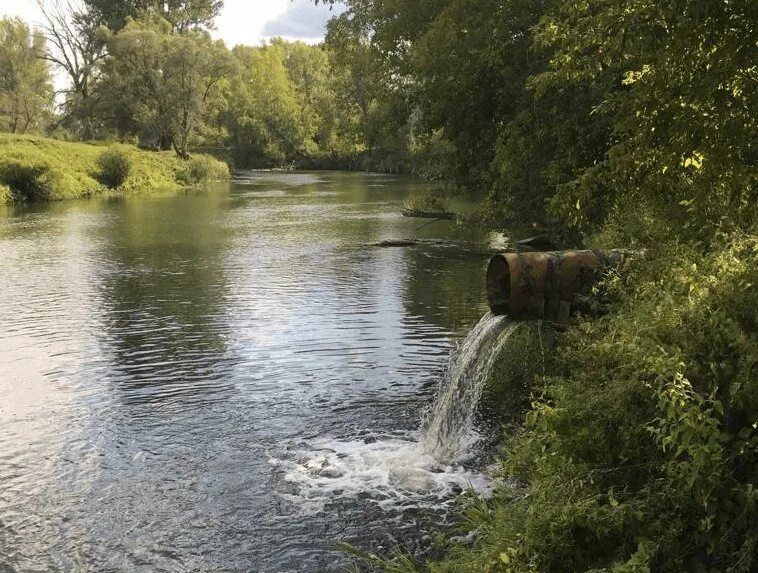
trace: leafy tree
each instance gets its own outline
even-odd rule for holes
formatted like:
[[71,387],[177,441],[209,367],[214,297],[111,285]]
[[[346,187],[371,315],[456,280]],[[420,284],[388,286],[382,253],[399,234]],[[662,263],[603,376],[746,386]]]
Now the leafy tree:
[[37,0],[45,21],[41,28],[47,42],[48,48],[44,53],[44,58],[65,73],[70,83],[69,87],[64,91],[65,100],[61,122],[70,128],[82,139],[92,139],[97,133],[98,123],[94,109],[93,90],[98,78],[99,66],[104,57],[108,31],[97,23],[78,0]]
[[50,111],[53,96],[50,71],[43,58],[45,51],[45,39],[40,34],[32,33],[27,25],[17,18],[1,18],[0,23],[0,130],[16,133],[39,130],[43,125]]
[[98,23],[105,25],[113,31],[118,31],[126,25],[129,17],[134,19],[146,14],[158,15],[170,22],[174,30],[181,32],[189,29],[202,28],[208,29],[213,27],[213,23],[223,7],[223,0],[84,0],[91,14]]
[[294,85],[290,78],[285,64],[286,52],[284,45],[280,42],[269,46],[257,47],[236,46],[233,51],[240,72],[230,80],[228,96],[229,105],[225,118],[231,144],[234,150],[235,163],[242,166],[283,164],[305,154],[309,132],[307,122]]
[[364,169],[383,171],[412,171],[412,150],[414,143],[414,132],[418,117],[415,113],[408,82],[398,73],[391,72],[378,47],[372,43],[364,21],[351,12],[347,12],[330,22],[326,44],[335,74],[335,93],[340,103],[340,108],[349,113],[344,116],[347,137],[356,141],[355,147],[362,152],[361,164]]
[[171,24],[155,16],[140,20],[129,20],[126,26],[108,41],[108,56],[103,65],[103,77],[99,89],[100,109],[105,121],[123,137],[137,136],[143,144],[163,149],[173,148],[180,157],[187,158],[193,138],[209,119],[207,113],[210,101],[221,82],[232,71],[232,63],[222,42],[213,42],[204,31],[189,31],[179,34],[172,33]]
[[758,92],[754,48],[758,40],[756,4],[748,0],[721,2],[693,2],[675,1],[651,5],[640,0],[613,2],[594,0],[580,10],[577,3],[567,0],[542,20],[537,40],[553,52],[550,69],[534,80],[545,90],[553,90],[568,82],[580,81],[606,87],[594,111],[608,120],[613,127],[613,144],[606,155],[597,158],[597,164],[583,172],[554,199],[555,210],[584,230],[597,229],[610,215],[623,236],[638,241],[658,241],[675,236],[703,241],[715,236],[715,232],[755,226],[756,144]]
[[335,152],[337,135],[336,116],[338,112],[332,83],[333,77],[328,55],[321,46],[310,46],[301,42],[286,42],[277,38],[273,43],[280,46],[284,53],[284,62],[289,80],[293,84],[307,134],[308,140],[305,144],[305,153],[316,154],[320,150],[327,152]]

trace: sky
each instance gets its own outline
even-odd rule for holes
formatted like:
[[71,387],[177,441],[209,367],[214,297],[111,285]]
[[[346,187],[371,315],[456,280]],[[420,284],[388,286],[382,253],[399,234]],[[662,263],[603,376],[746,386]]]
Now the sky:
[[[225,6],[216,23],[217,30],[213,32],[214,37],[223,39],[230,48],[238,44],[257,45],[270,37],[280,36],[293,40],[301,40],[311,43],[316,43],[323,39],[326,23],[339,9],[332,11],[322,5],[316,6],[312,0],[225,0]],[[32,24],[42,20],[35,0],[0,0],[0,16],[17,16]]]

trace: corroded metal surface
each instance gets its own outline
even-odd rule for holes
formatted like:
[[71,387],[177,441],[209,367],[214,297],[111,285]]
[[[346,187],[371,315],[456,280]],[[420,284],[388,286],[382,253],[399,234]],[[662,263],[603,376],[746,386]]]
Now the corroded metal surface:
[[487,295],[490,306],[494,314],[505,314],[515,319],[543,319],[563,323],[567,322],[572,311],[576,310],[578,298],[588,295],[605,270],[622,262],[627,253],[619,250],[603,251],[578,250],[570,251],[524,253],[505,253],[494,256],[491,260],[487,272]]

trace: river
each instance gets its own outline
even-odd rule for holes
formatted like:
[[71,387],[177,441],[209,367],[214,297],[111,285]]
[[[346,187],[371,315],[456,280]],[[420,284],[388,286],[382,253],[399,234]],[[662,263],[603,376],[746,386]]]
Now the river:
[[[412,548],[428,546],[430,532],[442,525],[458,492],[468,484],[486,488],[486,478],[468,463],[441,465],[419,475],[416,444],[420,420],[435,394],[452,347],[484,313],[482,237],[447,222],[427,224],[400,216],[402,200],[427,184],[401,177],[362,174],[249,172],[217,188],[181,194],[93,200],[0,210],[0,571],[125,571],[340,572],[347,561],[335,544],[342,540],[376,552],[400,543]],[[369,243],[403,236],[429,240],[413,247],[379,248]],[[454,209],[467,209],[466,200],[458,199]]]

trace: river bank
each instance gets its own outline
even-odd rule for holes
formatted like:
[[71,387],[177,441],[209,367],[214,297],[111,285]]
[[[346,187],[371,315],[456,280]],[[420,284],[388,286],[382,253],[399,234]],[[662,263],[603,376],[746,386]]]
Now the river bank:
[[[195,155],[188,161],[180,159],[172,152],[157,152],[142,150],[132,146],[65,142],[36,136],[0,134],[0,204],[64,200],[88,197],[109,193],[133,194],[160,191],[178,191],[184,188],[200,185],[209,181],[229,179],[229,170],[226,164],[206,155]],[[106,151],[119,157],[124,178],[115,185],[104,171],[101,159]]]
[[[664,245],[632,264],[624,276],[610,276],[603,284],[596,304],[603,317],[581,319],[559,336],[554,348],[532,332],[534,368],[518,367],[524,354],[511,352],[490,382],[487,409],[520,400],[524,413],[521,427],[507,427],[501,459],[501,482],[490,499],[469,500],[463,511],[463,524],[473,534],[462,544],[459,536],[445,543],[445,557],[437,563],[398,565],[391,571],[464,573],[534,571],[684,571],[694,562],[709,562],[708,571],[750,571],[756,556],[751,540],[754,529],[755,495],[752,486],[755,473],[756,344],[758,243],[755,235],[733,232],[704,250],[680,245]],[[697,552],[703,543],[712,549]]]

